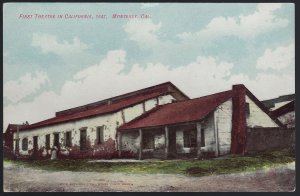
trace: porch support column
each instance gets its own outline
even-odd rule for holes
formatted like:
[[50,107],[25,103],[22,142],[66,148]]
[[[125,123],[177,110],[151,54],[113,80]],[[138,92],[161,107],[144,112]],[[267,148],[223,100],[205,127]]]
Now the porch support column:
[[122,145],[122,134],[119,130],[118,133],[118,146],[119,152],[118,153],[119,157],[121,157]]
[[214,127],[215,143],[215,157],[218,157],[219,155],[219,146],[218,131],[218,119],[215,113],[217,112],[214,112]]
[[169,150],[169,130],[167,126],[165,126],[165,158],[167,159],[168,158]]
[[197,158],[200,159],[201,157],[201,126],[200,122],[198,122],[196,123],[197,131]]
[[139,152],[139,157],[138,157],[140,161],[142,158],[143,145],[141,144],[143,144],[142,137],[143,139],[142,129],[139,129],[139,134],[140,142],[139,140],[140,145]]

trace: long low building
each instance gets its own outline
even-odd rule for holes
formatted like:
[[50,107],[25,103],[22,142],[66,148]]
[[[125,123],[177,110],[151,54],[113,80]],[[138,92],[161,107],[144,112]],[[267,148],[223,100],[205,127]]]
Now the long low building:
[[97,102],[55,113],[55,117],[36,123],[20,127],[16,126],[7,129],[6,134],[12,137],[6,136],[6,143],[10,144],[16,154],[24,156],[40,155],[47,156],[51,153],[51,149],[56,146],[62,156],[78,158],[78,157],[95,158],[120,157],[133,157],[141,159],[148,157],[166,158],[183,157],[219,156],[229,154],[245,154],[246,127],[278,127],[282,126],[281,122],[269,114],[265,106],[243,85],[236,85],[230,90],[198,98],[191,99],[170,82],[165,83]]

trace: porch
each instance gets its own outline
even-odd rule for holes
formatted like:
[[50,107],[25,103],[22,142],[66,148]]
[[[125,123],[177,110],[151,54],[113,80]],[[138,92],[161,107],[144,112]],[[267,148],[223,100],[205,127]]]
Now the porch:
[[135,156],[139,160],[152,158],[161,159],[191,158],[200,159],[207,156],[212,157],[218,156],[218,148],[215,146],[216,142],[215,135],[204,122],[193,122],[189,123],[186,123],[153,127],[144,128],[121,131],[118,132],[118,141],[119,157],[123,157],[126,158],[126,152],[131,151]]

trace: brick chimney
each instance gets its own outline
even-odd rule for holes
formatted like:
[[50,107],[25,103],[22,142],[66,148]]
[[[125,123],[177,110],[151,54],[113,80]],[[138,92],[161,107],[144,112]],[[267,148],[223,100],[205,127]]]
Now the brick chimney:
[[243,84],[239,84],[237,85],[233,85],[232,88],[233,93],[232,100],[233,107],[232,118],[232,132],[231,153],[234,154],[244,154],[245,152],[246,136],[246,109],[245,111],[246,103],[245,99],[246,97],[246,89],[244,85]]

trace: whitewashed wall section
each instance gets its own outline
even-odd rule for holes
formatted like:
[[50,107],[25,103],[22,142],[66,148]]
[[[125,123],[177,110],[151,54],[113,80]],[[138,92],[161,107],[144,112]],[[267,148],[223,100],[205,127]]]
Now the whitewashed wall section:
[[[96,135],[96,128],[99,126],[104,126],[104,142],[110,138],[114,140],[116,139],[116,135],[117,127],[123,124],[122,114],[121,110],[117,112],[112,114],[107,114],[95,117],[87,118],[63,123],[44,127],[39,128],[28,131],[20,131],[19,134],[20,141],[19,144],[20,154],[24,155],[28,155],[28,151],[29,150],[33,149],[33,136],[38,136],[38,148],[41,148],[45,146],[45,136],[50,133],[50,147],[54,146],[53,145],[54,139],[54,133],[59,131],[59,137],[62,149],[64,146],[64,140],[65,132],[71,131],[72,145],[76,145],[79,146],[80,140],[80,128],[87,127],[87,136],[91,143],[91,145],[95,145]],[[126,122],[127,122],[137,117],[143,113],[143,104],[138,104],[132,107],[124,109],[124,115]],[[155,107],[154,100],[156,104],[156,99],[146,100],[145,105],[149,109],[153,109],[150,107]],[[29,149],[25,151],[22,150],[22,138],[28,138],[28,148]],[[172,102],[173,97],[169,95],[161,97],[164,103]],[[16,133],[14,133],[14,137],[16,140]],[[14,147],[15,149],[15,142]],[[116,148],[117,150],[117,143]]]
[[249,103],[249,109],[250,113],[251,114],[247,115],[246,122],[247,120],[247,126],[250,127],[260,126],[261,127],[278,127],[278,125],[262,110],[247,96],[246,97],[246,102]]
[[218,133],[219,153],[221,155],[229,154],[230,153],[231,143],[232,120],[232,99],[229,99],[229,100],[218,106],[216,110],[214,115],[215,119],[214,118],[215,124],[215,129],[216,129]]

